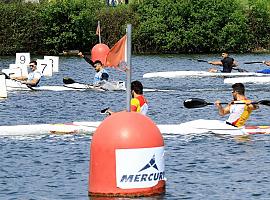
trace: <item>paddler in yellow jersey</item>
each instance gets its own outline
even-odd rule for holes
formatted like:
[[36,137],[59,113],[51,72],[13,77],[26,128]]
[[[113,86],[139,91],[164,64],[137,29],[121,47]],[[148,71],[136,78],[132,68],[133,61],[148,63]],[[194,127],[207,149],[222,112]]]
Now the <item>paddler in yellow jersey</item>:
[[[143,95],[143,86],[141,82],[136,80],[136,81],[131,82],[131,92],[132,98],[130,104],[130,108],[131,112],[136,112],[140,113],[144,115],[146,115],[148,110],[148,104],[146,99]],[[115,113],[108,109],[106,112],[106,113],[111,114]]]
[[222,107],[221,103],[218,99],[215,103],[215,104],[218,109],[220,115],[223,116],[227,114],[230,114],[228,119],[226,120],[226,124],[228,124],[236,127],[240,127],[244,126],[249,117],[253,110],[254,110],[258,109],[258,105],[254,104],[252,104],[252,101],[246,98],[245,93],[245,88],[243,84],[241,83],[236,83],[232,85],[233,92],[232,90],[233,100],[233,101],[226,106]]
[[136,112],[138,112],[142,114],[146,115],[146,114],[148,110],[148,106],[146,98],[143,95],[143,86],[141,82],[139,81],[133,81],[131,84],[131,92],[132,96],[131,103],[131,111]]

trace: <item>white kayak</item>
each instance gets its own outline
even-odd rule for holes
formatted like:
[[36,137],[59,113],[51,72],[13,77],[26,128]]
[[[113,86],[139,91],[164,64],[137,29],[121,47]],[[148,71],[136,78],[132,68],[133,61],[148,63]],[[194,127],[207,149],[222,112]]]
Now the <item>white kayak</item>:
[[6,83],[7,91],[20,90],[20,91],[29,90],[35,90],[40,91],[44,90],[51,91],[58,91],[77,90],[90,90],[101,91],[114,90],[112,91],[119,90],[125,90],[125,86],[124,82],[120,81],[116,82],[108,82],[101,87],[100,86],[96,86],[89,84],[76,83],[76,82],[71,84],[67,84],[56,86],[58,85],[52,86],[44,86],[30,87],[25,84],[23,84],[19,81],[14,80],[10,79],[6,79]]
[[[7,91],[28,91],[32,90],[39,91],[68,91],[73,90],[82,91],[86,90],[101,91],[124,91],[126,90],[125,86],[125,82],[121,81],[106,82],[106,83],[101,86],[96,86],[91,84],[77,83],[78,82],[56,86],[58,85],[52,86],[47,86],[29,87],[25,84],[23,84],[19,81],[14,80],[10,79],[6,79],[6,83]],[[174,90],[149,88],[145,88],[144,91],[147,92],[171,92],[176,90]]]
[[179,124],[180,125],[158,125],[159,128],[162,133],[179,134],[183,135],[190,134],[198,134],[209,133],[209,132],[220,135],[240,135],[261,134],[270,134],[270,126],[246,126],[242,128],[238,128],[227,124],[223,121],[217,120],[210,120],[198,119],[200,120],[195,120]]
[[248,77],[226,78],[224,79],[224,83],[230,84],[239,83],[255,83],[259,84],[270,83],[270,74],[267,75],[269,76],[259,77],[253,77],[255,76]]
[[156,77],[163,78],[176,78],[195,77],[231,77],[248,76],[266,76],[267,74],[252,72],[240,72],[224,73],[220,73],[222,72],[215,73],[203,71],[167,71],[165,72],[157,72],[147,73],[143,75],[143,78],[158,78]]
[[[223,135],[236,135],[259,134],[270,134],[270,126],[246,126],[243,128],[237,128],[226,124],[222,121],[216,120],[206,120],[201,119],[179,124],[163,124],[157,125],[160,130],[162,134],[177,134],[182,135],[195,134],[211,133]],[[56,134],[76,134],[93,133],[100,124],[102,122],[90,122],[77,122],[58,124],[32,124],[26,125],[4,126],[0,126],[0,136],[6,136],[29,135]]]
[[15,136],[34,135],[55,134],[79,134],[90,133],[94,132],[100,123],[101,122],[73,122],[71,123],[66,123],[60,124],[62,123],[56,124],[36,124],[20,125],[0,126],[0,136]]

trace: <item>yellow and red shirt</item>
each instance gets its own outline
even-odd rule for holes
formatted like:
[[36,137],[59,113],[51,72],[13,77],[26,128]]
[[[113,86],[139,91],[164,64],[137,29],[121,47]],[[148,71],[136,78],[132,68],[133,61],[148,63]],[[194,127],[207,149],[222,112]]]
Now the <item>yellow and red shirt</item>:
[[[234,101],[234,105],[233,103],[230,107],[230,115],[227,121],[229,123],[237,127],[241,127],[244,126],[250,115],[252,111],[252,107],[251,109],[246,103],[250,102],[250,100],[242,100],[238,101]],[[244,104],[239,104],[239,103],[243,103]]]
[[139,112],[145,115],[146,115],[146,114],[148,110],[148,106],[147,101],[143,95],[141,95],[137,97],[131,99],[131,111],[135,112]]

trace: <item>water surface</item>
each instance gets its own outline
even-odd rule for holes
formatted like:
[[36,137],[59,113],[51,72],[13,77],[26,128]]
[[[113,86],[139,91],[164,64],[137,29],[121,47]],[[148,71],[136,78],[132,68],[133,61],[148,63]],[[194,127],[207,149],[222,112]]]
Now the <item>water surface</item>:
[[[187,136],[167,134],[164,137],[166,148],[165,166],[167,182],[165,195],[146,199],[206,199],[210,200],[223,199],[269,199],[270,194],[269,177],[270,162],[269,157],[270,141],[268,135],[259,135],[248,138],[219,137],[207,134],[203,135],[191,135]],[[91,135],[41,135],[43,136],[5,137],[0,137],[0,199],[60,199],[88,199],[88,175]],[[219,59],[218,55],[156,55],[151,56],[132,56],[132,80],[141,80],[146,88],[172,89],[176,91],[168,92],[149,92],[145,94],[150,106],[149,117],[158,124],[175,124],[197,119],[227,119],[219,116],[214,106],[209,106],[198,109],[184,109],[183,102],[186,98],[199,97],[213,103],[217,98],[228,103],[231,99],[231,86],[224,84],[222,78],[142,79],[143,74],[155,71],[188,70],[207,70],[210,66],[206,63],[196,62],[197,59],[211,60]],[[105,118],[99,113],[102,108],[109,107],[115,111],[124,109],[126,105],[125,100],[126,96],[125,92],[66,91],[61,92],[45,91],[14,91],[8,93],[8,99],[0,101],[0,125],[30,124],[43,123],[59,123],[75,121],[99,121]],[[63,77],[68,76],[80,82],[90,83],[93,79],[94,71],[83,59],[72,57],[60,57],[59,73],[54,74],[53,77],[43,80],[42,85],[62,85]],[[246,84],[247,96],[253,100],[269,99],[269,85]],[[268,60],[268,55],[233,55],[242,68],[252,71],[265,68],[265,66],[258,64],[244,66],[243,62]],[[260,125],[269,124],[269,108],[260,105],[260,109],[253,113],[248,123],[252,125]],[[15,63],[15,57],[1,57],[0,68],[6,68],[11,63]],[[121,71],[110,69],[111,77],[116,80],[125,80],[125,74]]]

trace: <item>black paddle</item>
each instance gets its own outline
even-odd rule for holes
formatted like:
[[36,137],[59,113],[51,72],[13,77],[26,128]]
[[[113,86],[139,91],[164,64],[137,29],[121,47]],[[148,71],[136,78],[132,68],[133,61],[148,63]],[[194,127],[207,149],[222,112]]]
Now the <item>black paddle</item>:
[[109,107],[108,107],[106,108],[101,110],[100,113],[101,114],[110,114],[106,111],[110,109]]
[[[214,103],[210,103],[205,101],[205,100],[198,98],[190,98],[192,99],[188,99],[184,101],[184,107],[189,108],[189,109],[192,108],[199,108],[204,107],[208,105],[214,105]],[[263,105],[270,106],[270,100],[259,100],[261,101],[253,102],[251,103],[253,104],[259,104]],[[223,104],[229,104],[227,103],[220,103]],[[244,103],[237,103],[240,104],[246,104]]]
[[73,78],[66,77],[63,78],[63,83],[66,84],[72,84],[77,82],[72,79]]
[[232,68],[233,70],[237,70],[239,72],[249,72],[246,70],[241,68],[235,67]]
[[259,64],[257,63],[262,64],[265,62],[261,61],[252,61],[250,62],[244,62],[244,64]]
[[[247,70],[237,67],[233,67],[232,69],[237,71],[240,72],[249,72]],[[208,61],[200,59],[197,59],[198,62],[204,62],[208,63]]]
[[199,59],[196,60],[199,62],[204,62],[208,63],[208,61]]

